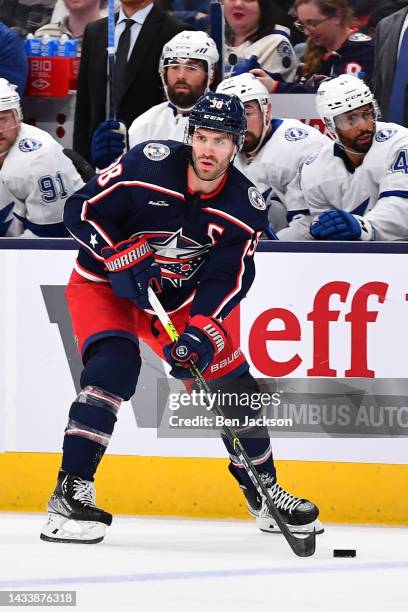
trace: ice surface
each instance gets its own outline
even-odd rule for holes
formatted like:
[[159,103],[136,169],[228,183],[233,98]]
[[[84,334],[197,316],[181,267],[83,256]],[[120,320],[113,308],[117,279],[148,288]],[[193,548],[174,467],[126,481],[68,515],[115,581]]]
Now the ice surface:
[[[52,609],[109,612],[123,611],[152,612],[338,612],[378,612],[408,610],[408,528],[327,525],[325,534],[317,537],[317,549],[314,557],[303,559],[295,557],[280,534],[264,534],[258,531],[253,521],[224,521],[115,517],[104,541],[96,545],[60,544],[41,542],[39,533],[45,519],[43,515],[0,513],[0,590],[77,590],[77,607],[34,608],[38,610]],[[333,559],[333,548],[356,548],[356,559]]]

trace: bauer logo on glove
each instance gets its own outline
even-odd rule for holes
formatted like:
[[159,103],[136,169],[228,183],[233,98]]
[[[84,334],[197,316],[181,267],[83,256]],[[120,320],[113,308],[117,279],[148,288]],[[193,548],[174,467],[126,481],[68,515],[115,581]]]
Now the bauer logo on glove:
[[192,363],[202,372],[206,370],[213,360],[214,356],[219,353],[224,349],[226,341],[226,334],[224,330],[218,322],[210,318],[203,315],[195,315],[191,319],[189,324],[177,342],[167,345],[164,349],[164,354],[167,361],[172,368],[170,372],[173,377],[180,379],[185,379],[192,378],[189,369]]

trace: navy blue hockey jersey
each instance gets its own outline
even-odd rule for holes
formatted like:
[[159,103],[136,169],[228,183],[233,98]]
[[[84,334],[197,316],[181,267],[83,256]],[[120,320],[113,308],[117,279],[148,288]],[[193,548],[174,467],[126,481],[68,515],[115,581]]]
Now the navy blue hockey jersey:
[[257,242],[267,222],[267,215],[264,200],[254,185],[232,165],[215,192],[208,194],[190,193],[187,184],[187,170],[191,148],[177,141],[144,142],[134,147],[118,162],[105,170],[67,200],[64,213],[64,221],[69,231],[80,245],[76,270],[88,279],[101,282],[108,281],[101,249],[132,237],[145,237],[154,251],[154,256],[161,269],[163,281],[163,292],[160,297],[167,311],[173,311],[192,300],[191,315],[202,314],[223,320],[245,295],[253,282],[255,272],[253,258]]
[[368,36],[359,32],[355,32],[346,40],[340,48],[324,56],[317,74],[312,76],[306,83],[299,82],[291,83],[279,82],[276,92],[281,93],[315,93],[324,77],[334,78],[343,74],[350,74],[361,77],[369,84],[373,78],[374,60],[375,51],[374,48],[374,40]]

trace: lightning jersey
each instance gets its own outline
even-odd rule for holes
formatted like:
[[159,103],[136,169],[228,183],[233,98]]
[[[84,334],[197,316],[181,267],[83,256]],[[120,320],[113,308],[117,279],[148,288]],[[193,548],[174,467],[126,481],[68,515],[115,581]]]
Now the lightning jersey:
[[184,136],[188,121],[188,114],[179,114],[173,104],[169,102],[164,102],[160,104],[152,107],[134,120],[129,130],[129,144],[130,148],[142,142],[149,140],[163,140],[170,139],[180,142],[184,142]]
[[267,220],[265,202],[256,187],[234,167],[230,167],[218,188],[211,194],[191,193],[187,186],[187,170],[191,152],[189,147],[172,140],[142,143],[132,148],[123,158],[86,184],[84,188],[69,198],[65,207],[64,222],[80,246],[76,268],[79,274],[97,282],[108,282],[101,250],[105,245],[112,245],[131,237],[147,239],[161,268],[164,289],[160,297],[167,311],[171,312],[192,301],[190,315],[201,314],[224,319],[246,294],[252,283],[255,271],[253,257],[257,242]]
[[392,123],[377,122],[376,131],[372,144],[361,165],[356,168],[351,164],[344,151],[338,144],[332,143],[322,149],[318,154],[313,156],[304,164],[301,175],[301,184],[306,202],[313,217],[328,209],[341,209],[354,214],[362,216],[370,222],[374,229],[374,240],[385,241],[408,240],[408,129]]
[[22,123],[18,137],[6,155],[0,170],[0,236],[23,236],[57,237],[68,236],[62,220],[64,204],[68,196],[84,184],[70,159],[64,155],[62,146],[53,139],[48,133],[33,126]]
[[243,152],[237,155],[235,164],[259,189],[269,205],[268,217],[272,228],[277,232],[288,225],[296,214],[309,214],[300,188],[299,177],[301,168],[304,162],[311,154],[319,151],[322,146],[331,142],[329,138],[316,129],[293,119],[273,119],[271,123],[272,131],[254,157],[249,157]]

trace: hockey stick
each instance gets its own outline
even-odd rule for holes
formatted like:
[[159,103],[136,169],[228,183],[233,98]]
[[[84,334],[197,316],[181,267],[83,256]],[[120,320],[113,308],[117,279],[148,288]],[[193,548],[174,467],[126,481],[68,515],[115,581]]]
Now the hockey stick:
[[[266,487],[253,464],[235,433],[226,425],[224,424],[222,429],[226,437],[234,449],[261,498],[265,500],[268,508],[292,550],[298,557],[307,557],[313,555],[315,551],[315,530],[305,537],[297,537],[292,534],[280,515],[274,504]],[[164,309],[160,301],[150,286],[148,292],[149,301],[155,313],[161,322],[170,339],[175,343],[179,338],[179,334]],[[196,366],[194,362],[190,362],[189,368],[192,376],[199,386],[200,390],[204,392],[204,396],[211,395],[211,389],[200,371]],[[220,407],[215,403],[211,410],[217,415],[221,417],[225,423],[225,417]]]
[[116,107],[114,93],[114,81],[115,59],[115,23],[114,19],[115,13],[115,0],[108,0],[108,35],[107,58],[107,80],[108,102],[108,118],[116,120]]
[[216,44],[219,55],[218,68],[218,77],[220,81],[224,79],[224,47],[225,43],[224,32],[224,8],[220,1],[221,0],[211,0],[209,9],[210,19],[210,34]]

